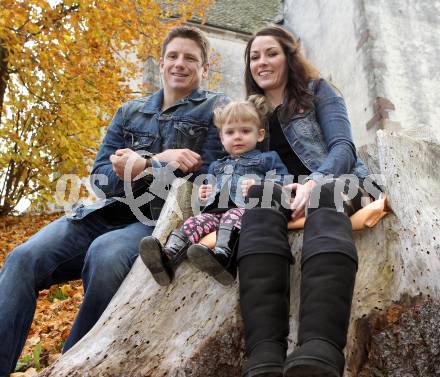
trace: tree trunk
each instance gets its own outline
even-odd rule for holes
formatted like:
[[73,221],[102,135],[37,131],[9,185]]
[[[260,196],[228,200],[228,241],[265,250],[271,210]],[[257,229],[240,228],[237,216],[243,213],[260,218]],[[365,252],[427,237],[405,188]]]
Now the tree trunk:
[[[243,355],[242,324],[239,313],[237,284],[226,289],[185,262],[179,270],[175,282],[167,288],[157,286],[142,264],[138,260],[98,323],[84,338],[53,365],[42,372],[40,376],[147,376],[202,377],[239,376]],[[394,213],[388,216],[373,229],[356,232],[355,237],[360,263],[356,282],[346,355],[347,363],[346,377],[356,376],[380,350],[372,328],[364,324],[379,312],[387,314],[397,301],[411,303],[429,295],[434,304],[438,305],[440,297],[440,244],[439,240],[440,172],[438,164],[440,157],[440,144],[379,131],[376,145],[368,146],[364,152],[370,166],[385,177],[387,190]],[[292,274],[290,351],[294,348],[298,326],[299,286],[300,276],[299,263],[295,263]],[[178,222],[171,208],[177,203],[169,201],[161,216],[161,222],[155,232],[163,238]],[[407,364],[440,363],[438,351],[430,360],[414,360],[415,355],[398,356],[396,347],[396,357]],[[293,255],[299,260],[303,232],[297,231],[290,234]],[[373,364],[374,368],[382,368],[380,375],[393,375],[392,366]],[[432,317],[419,315],[420,321],[413,321],[413,326],[424,326]],[[429,347],[429,343],[420,338],[420,346]],[[402,332],[406,329],[404,320],[400,325]]]
[[9,79],[9,76],[7,66],[7,62],[8,54],[7,50],[3,47],[3,41],[4,40],[0,39],[0,125],[3,111],[3,107],[4,99],[6,91],[7,83]]

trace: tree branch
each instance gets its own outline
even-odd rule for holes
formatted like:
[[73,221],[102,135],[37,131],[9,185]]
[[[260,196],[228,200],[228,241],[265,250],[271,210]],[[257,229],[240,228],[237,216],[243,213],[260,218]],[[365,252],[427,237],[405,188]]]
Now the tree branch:
[[7,68],[8,62],[8,52],[6,48],[4,46],[4,42],[1,38],[0,41],[0,125],[1,123],[1,119],[3,111],[3,107],[4,99],[6,91],[7,83],[9,79],[9,73]]

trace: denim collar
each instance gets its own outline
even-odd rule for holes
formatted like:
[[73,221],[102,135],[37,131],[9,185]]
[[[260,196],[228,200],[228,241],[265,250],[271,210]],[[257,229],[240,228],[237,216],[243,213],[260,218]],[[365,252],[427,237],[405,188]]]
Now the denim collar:
[[247,159],[252,158],[257,156],[262,152],[256,149],[253,149],[253,150],[246,152],[238,156],[236,156],[228,155],[219,160],[224,160],[236,158],[243,158]]
[[[149,114],[153,114],[161,111],[163,102],[164,92],[162,88],[159,91],[148,97],[144,105],[139,111],[145,113]],[[188,103],[189,101],[196,102],[204,101],[207,97],[207,92],[200,88],[195,90],[188,96],[176,102],[172,107]]]
[[246,152],[240,155],[241,158],[251,158],[255,157],[261,153],[259,150],[255,149],[252,150],[247,152]]

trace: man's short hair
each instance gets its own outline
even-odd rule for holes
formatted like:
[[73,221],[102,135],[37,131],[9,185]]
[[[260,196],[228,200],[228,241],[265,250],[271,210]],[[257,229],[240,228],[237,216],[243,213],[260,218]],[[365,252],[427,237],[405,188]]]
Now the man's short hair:
[[182,25],[173,28],[168,34],[165,38],[162,45],[162,51],[161,55],[163,59],[168,44],[175,38],[185,38],[193,40],[200,47],[202,56],[202,64],[208,63],[208,59],[210,46],[209,42],[205,34],[200,30],[198,28],[186,25]]

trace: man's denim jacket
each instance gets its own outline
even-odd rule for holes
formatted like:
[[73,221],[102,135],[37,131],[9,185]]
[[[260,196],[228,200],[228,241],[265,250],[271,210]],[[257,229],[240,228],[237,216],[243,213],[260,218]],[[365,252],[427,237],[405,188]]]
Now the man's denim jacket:
[[[203,166],[197,174],[206,173],[211,162],[225,155],[218,134],[218,129],[213,125],[212,115],[215,107],[223,105],[229,101],[225,95],[198,89],[189,96],[179,101],[171,107],[162,112],[163,94],[163,89],[150,96],[128,101],[119,108],[111,122],[98,152],[92,169],[91,182],[100,198],[106,199],[104,203],[93,207],[101,207],[116,201],[113,197],[123,197],[125,193],[124,182],[114,173],[109,157],[118,149],[127,148],[137,151],[140,155],[149,156],[156,154],[168,149],[188,148],[200,154],[203,161]],[[146,192],[153,176],[149,175],[130,184],[132,192],[135,196]],[[163,198],[156,197],[149,204],[150,210],[154,219],[158,218],[164,202]],[[95,209],[79,206],[71,217],[75,219],[81,219]],[[162,165],[158,162],[152,166],[156,169]]]
[[[314,109],[310,109],[301,113],[297,112],[286,121],[279,118],[282,130],[293,151],[307,168],[312,172],[303,182],[312,179],[319,181],[323,176],[332,174],[335,178],[344,174],[353,174],[359,178],[364,179],[369,173],[362,160],[357,157],[356,150],[353,140],[345,103],[344,99],[336,93],[333,87],[324,80],[315,80],[308,86],[317,98],[314,102]],[[266,131],[267,138],[263,141],[263,150],[269,150],[270,140],[269,130],[267,124]]]
[[246,179],[255,179],[257,184],[266,180],[270,180],[282,185],[285,174],[289,174],[287,168],[282,161],[277,152],[273,151],[267,152],[263,152],[255,149],[238,156],[227,156],[214,162],[209,166],[208,177],[209,184],[213,175],[215,178],[215,188],[204,205],[206,207],[214,202],[216,197],[226,188],[229,194],[228,198],[219,198],[220,205],[227,208],[227,204],[229,198],[240,208],[245,206],[245,197],[242,196],[241,183]]

